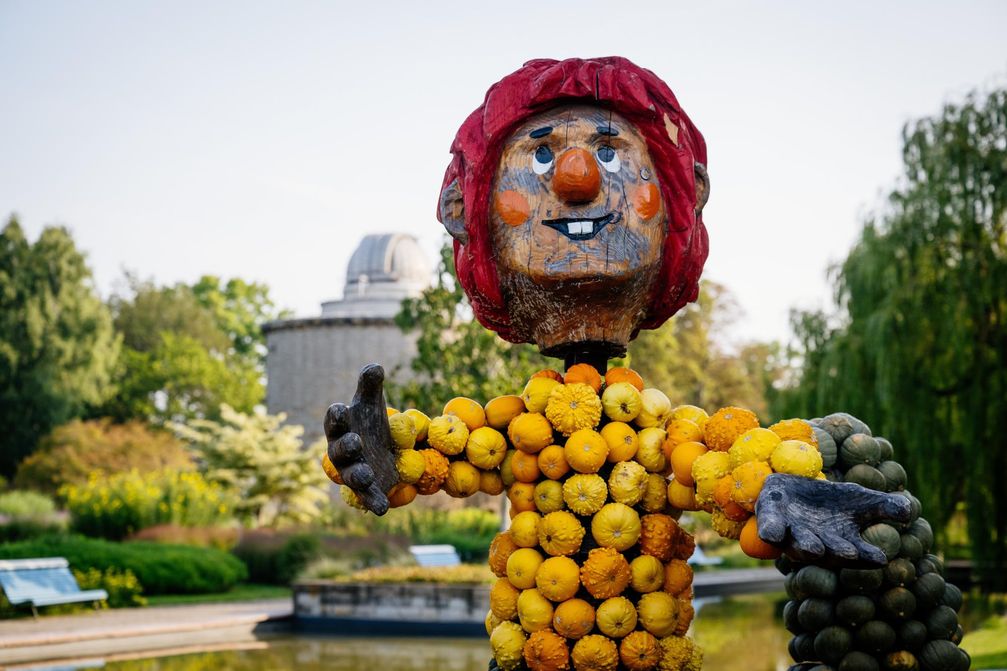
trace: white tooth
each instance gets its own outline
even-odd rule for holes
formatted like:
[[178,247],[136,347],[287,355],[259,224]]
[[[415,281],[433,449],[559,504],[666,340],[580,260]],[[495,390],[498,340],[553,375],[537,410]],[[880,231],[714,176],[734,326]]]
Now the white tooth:
[[580,221],[582,222],[576,222],[577,230],[576,232],[579,234],[586,234],[590,232],[591,226],[590,222]]

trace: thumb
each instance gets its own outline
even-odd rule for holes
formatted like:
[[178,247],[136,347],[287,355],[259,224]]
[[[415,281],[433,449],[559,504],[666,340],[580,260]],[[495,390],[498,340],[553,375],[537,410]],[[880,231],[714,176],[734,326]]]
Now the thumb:
[[353,405],[362,404],[362,405],[379,406],[384,411],[385,405],[383,391],[384,370],[380,364],[372,363],[363,367],[359,375],[356,392],[353,401]]

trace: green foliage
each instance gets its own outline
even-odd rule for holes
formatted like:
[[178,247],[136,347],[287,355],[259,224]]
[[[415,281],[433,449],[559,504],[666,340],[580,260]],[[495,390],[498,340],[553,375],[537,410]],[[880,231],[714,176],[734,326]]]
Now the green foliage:
[[73,573],[81,590],[104,589],[108,594],[107,605],[112,608],[133,607],[141,607],[147,605],[147,600],[142,596],[143,588],[136,576],[129,570],[108,569],[103,571],[96,568],[90,568],[82,571],[73,569]]
[[317,518],[328,499],[327,491],[328,481],[317,462],[322,449],[321,441],[306,450],[301,445],[302,426],[283,425],[284,415],[269,415],[259,409],[250,414],[240,413],[225,405],[220,408],[221,421],[193,420],[188,425],[174,424],[175,430],[197,455],[200,469],[208,479],[234,493],[237,499],[236,511],[257,526],[272,526],[307,523]]
[[43,494],[33,491],[12,490],[7,492],[0,493],[0,516],[21,519],[43,519],[52,515],[56,509],[55,503],[52,498]]
[[556,362],[541,356],[531,345],[512,345],[501,340],[498,336],[475,321],[463,291],[456,278],[451,244],[442,246],[437,282],[418,298],[405,300],[395,321],[404,332],[418,332],[417,355],[410,364],[414,379],[404,382],[392,382],[396,371],[390,371],[385,383],[385,391],[389,404],[396,407],[415,407],[433,416],[439,414],[444,404],[455,396],[468,396],[484,402],[498,395],[519,393],[530,376],[539,369],[556,366]]
[[232,354],[248,366],[263,370],[266,352],[265,339],[261,326],[265,322],[290,316],[290,311],[277,309],[269,294],[268,286],[258,283],[249,283],[235,277],[225,281],[215,276],[205,275],[192,286],[192,294],[201,305],[208,310],[213,317],[218,329],[228,337]]
[[132,572],[140,582],[145,594],[209,593],[225,591],[248,576],[243,563],[228,553],[209,548],[141,542],[119,543],[80,536],[48,536],[16,543],[0,544],[0,558],[7,559],[57,556],[66,558],[74,569],[85,571],[94,567],[104,572],[111,569]]
[[1007,139],[1007,90],[996,90],[985,96],[972,94],[959,104],[947,104],[940,115],[909,123],[903,131],[905,173],[884,209],[866,223],[859,239],[843,263],[834,269],[840,314],[832,318],[820,313],[796,313],[793,320],[799,346],[800,382],[780,397],[786,413],[810,416],[841,408],[868,420],[875,432],[891,439],[910,476],[910,485],[938,529],[954,514],[956,502],[965,500],[973,556],[1003,587],[1007,554],[1007,434],[1003,429],[1007,410]]
[[102,403],[113,392],[112,375],[119,351],[119,340],[115,334],[109,312],[97,295],[84,257],[76,248],[69,232],[63,227],[47,227],[34,244],[28,241],[16,219],[12,217],[0,233],[0,428],[0,475],[12,475],[19,461],[34,449],[39,439],[54,427],[84,413],[88,407]]
[[135,471],[106,475],[95,473],[82,485],[67,485],[61,491],[71,515],[73,529],[87,535],[118,540],[145,528],[161,524],[171,524],[183,526],[209,526],[222,523],[231,518],[235,501],[228,491],[205,480],[201,474],[195,472],[159,471],[142,474]]
[[764,418],[768,410],[765,392],[775,379],[778,348],[774,345],[750,343],[737,352],[728,351],[716,338],[715,334],[723,331],[740,317],[741,311],[735,300],[724,286],[703,280],[698,301],[688,305],[657,330],[642,331],[629,347],[629,364],[642,375],[647,385],[663,390],[675,404],[694,404],[711,412],[728,405],[737,405],[751,409]]
[[183,526],[176,524],[160,524],[147,527],[129,536],[129,540],[149,541],[162,543],[190,545],[205,547],[212,547],[223,550],[229,550],[235,546],[240,534],[240,530],[236,525],[220,526]]
[[118,372],[120,392],[103,410],[120,419],[138,417],[159,421],[182,421],[194,418],[219,419],[219,406],[225,403],[243,412],[250,412],[264,397],[263,377],[265,348],[260,326],[263,322],[286,315],[275,308],[264,285],[233,279],[225,281],[213,276],[205,276],[192,286],[181,284],[161,287],[128,275],[130,296],[113,296],[109,303],[125,345],[123,360]]
[[100,420],[74,421],[56,428],[40,442],[38,450],[23,461],[18,469],[15,481],[18,487],[30,488],[54,494],[65,484],[84,484],[92,472],[114,473],[134,470],[143,473],[165,469],[188,470],[193,468],[191,456],[182,444],[169,432],[152,428],[140,421],[132,420],[122,424],[116,424],[105,418]]
[[374,518],[374,530],[408,537],[413,544],[447,544],[455,546],[462,560],[466,562],[481,561],[487,559],[489,546],[501,526],[500,516],[496,513],[476,508],[466,508],[446,511],[411,507],[390,510],[384,517]]
[[273,535],[269,534],[252,534],[243,538],[232,552],[247,565],[251,581],[274,584],[288,584],[302,572],[307,565],[322,556],[322,544],[318,533],[299,532],[292,534]]

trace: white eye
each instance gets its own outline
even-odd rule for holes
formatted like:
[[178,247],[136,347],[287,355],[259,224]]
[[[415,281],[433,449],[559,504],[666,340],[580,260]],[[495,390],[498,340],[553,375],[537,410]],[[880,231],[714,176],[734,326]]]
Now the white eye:
[[554,157],[553,153],[548,146],[542,145],[537,148],[534,154],[532,163],[533,171],[537,174],[541,175],[549,171],[553,165],[554,161]]
[[612,147],[606,145],[599,148],[597,152],[598,159],[602,166],[609,172],[618,172],[621,166],[621,162],[617,153]]

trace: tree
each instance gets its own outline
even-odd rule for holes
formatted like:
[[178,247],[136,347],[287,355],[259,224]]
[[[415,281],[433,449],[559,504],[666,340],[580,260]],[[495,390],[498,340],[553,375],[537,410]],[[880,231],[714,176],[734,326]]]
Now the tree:
[[724,286],[703,280],[698,301],[687,306],[657,330],[642,331],[629,347],[629,364],[644,377],[646,384],[663,390],[675,404],[690,404],[700,406],[710,412],[728,405],[737,405],[752,409],[761,417],[766,417],[767,409],[762,376],[769,375],[766,368],[775,350],[769,345],[751,343],[736,353],[727,350],[714,336],[741,317],[741,311],[734,298]]
[[84,256],[77,250],[69,231],[61,227],[46,227],[34,245],[27,240],[16,218],[12,216],[0,235],[0,475],[10,476],[21,459],[35,449],[38,440],[54,427],[82,414],[90,406],[102,403],[113,390],[112,375],[121,344],[114,331],[110,314],[96,293]]
[[139,417],[159,422],[205,417],[217,420],[220,404],[227,404],[243,412],[249,412],[264,398],[264,342],[260,327],[263,322],[286,314],[275,310],[266,286],[237,279],[224,281],[212,276],[204,276],[193,286],[182,284],[160,287],[127,275],[131,296],[112,296],[110,304],[125,345],[123,360],[118,372],[120,393],[102,410],[119,419]]
[[186,442],[196,457],[199,469],[208,479],[235,493],[239,500],[236,511],[257,526],[277,526],[289,523],[304,524],[317,518],[328,499],[328,481],[319,465],[319,459],[324,449],[324,440],[320,440],[305,450],[302,445],[303,427],[284,424],[285,414],[269,415],[260,409],[245,415],[225,405],[220,408],[221,422],[202,419],[172,425],[178,436]]
[[15,483],[19,488],[28,488],[56,494],[63,485],[85,483],[93,472],[102,472],[108,474],[132,471],[147,473],[165,469],[176,470],[192,470],[194,466],[189,452],[170,432],[154,429],[142,422],[134,420],[116,425],[106,418],[99,420],[75,420],[58,427],[40,441],[38,449],[24,460],[18,468]]
[[972,553],[985,573],[1003,588],[1007,555],[1007,435],[1003,429],[1007,411],[1007,89],[983,95],[973,93],[959,104],[947,104],[939,115],[907,124],[903,132],[904,175],[889,197],[886,206],[865,224],[859,239],[843,263],[833,270],[840,313],[831,320],[820,314],[797,313],[795,322],[802,345],[800,382],[785,394],[787,402],[807,416],[842,408],[865,418],[875,431],[892,439],[898,457],[905,462],[914,493],[922,499],[928,515],[939,530],[964,500]]
[[541,368],[556,367],[556,362],[541,355],[531,345],[512,345],[501,340],[497,335],[474,320],[463,290],[456,279],[452,248],[447,243],[442,247],[437,282],[417,298],[405,300],[395,321],[404,332],[418,332],[417,346],[418,352],[410,367],[415,376],[412,381],[395,383],[391,374],[386,385],[386,393],[390,403],[403,407],[416,407],[430,414],[439,414],[444,404],[454,396],[468,396],[483,402],[499,395],[519,393],[530,376]]

